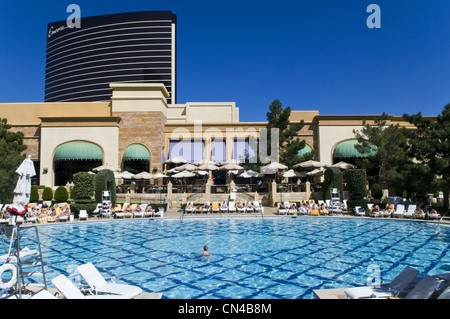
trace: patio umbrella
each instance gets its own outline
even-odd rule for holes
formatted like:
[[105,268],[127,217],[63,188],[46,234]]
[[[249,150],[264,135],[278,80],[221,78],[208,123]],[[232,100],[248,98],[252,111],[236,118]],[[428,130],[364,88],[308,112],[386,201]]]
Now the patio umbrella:
[[199,175],[205,176],[203,175],[208,175],[209,173],[207,171],[203,170],[199,170],[195,172]]
[[198,167],[192,164],[188,163],[185,164],[178,167],[177,166],[177,170],[182,170],[180,171],[184,170],[191,171],[197,170]]
[[296,172],[292,169],[291,169],[287,171],[282,174],[282,175],[284,178],[297,177],[301,177],[299,176],[300,174]]
[[323,175],[325,170],[321,168],[317,169],[315,169],[307,173],[305,173],[309,176],[313,176],[315,177]]
[[134,178],[135,175],[127,171],[124,171],[124,172],[116,174],[115,173],[115,178],[118,179],[122,178],[123,179],[130,179]]
[[352,164],[345,162],[342,161],[337,163],[331,166],[333,167],[337,167],[344,170],[347,169],[351,169],[356,168],[356,166]]
[[235,159],[232,159],[228,160],[224,162],[220,163],[221,165],[232,164],[239,164],[240,162],[239,160]]
[[194,177],[195,175],[195,174],[191,172],[187,171],[182,171],[182,172],[172,175],[173,178],[177,178]]
[[203,164],[198,167],[199,170],[203,170],[210,171],[218,170],[220,168],[214,164],[208,163],[207,164]]
[[135,179],[149,179],[156,178],[153,175],[145,171],[140,173],[139,173],[135,175],[134,176]]
[[230,164],[226,164],[220,167],[221,170],[230,170],[228,171],[236,170],[240,170],[244,169],[243,167],[235,163],[228,163]]
[[176,168],[173,168],[169,170],[168,169],[167,173],[172,174],[174,174],[179,172],[182,171]]
[[295,165],[292,167],[297,168],[299,167],[304,168],[317,168],[324,167],[327,165],[325,164],[317,161],[309,160]]
[[188,163],[188,161],[180,157],[173,157],[171,158],[164,163],[179,164],[183,164]]
[[163,178],[168,177],[168,176],[162,173],[157,173],[155,176],[154,174],[152,178],[156,178],[154,179],[159,178]]
[[30,198],[31,188],[31,177],[36,176],[35,168],[30,156],[28,156],[15,171],[19,176],[16,186],[14,190],[14,196],[12,205],[7,205],[6,209],[10,214],[17,215],[25,215],[27,211],[25,207],[29,202]]
[[196,165],[215,165],[219,164],[215,162],[210,160],[200,160],[196,162],[193,163]]
[[97,172],[102,171],[100,170],[108,169],[114,172],[120,172],[121,170],[120,168],[110,165],[106,164],[104,165],[103,165],[93,168],[92,171]]
[[278,162],[273,162],[265,166],[260,167],[267,170],[283,170],[288,168],[287,166]]

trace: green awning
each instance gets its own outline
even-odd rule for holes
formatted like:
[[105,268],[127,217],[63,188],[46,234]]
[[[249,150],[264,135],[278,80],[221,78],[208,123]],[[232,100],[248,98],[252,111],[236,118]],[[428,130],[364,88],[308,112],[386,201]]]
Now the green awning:
[[97,145],[89,142],[81,141],[76,141],[72,142],[69,142],[62,145],[57,148],[54,155],[54,161],[73,160],[103,160],[103,152],[101,148]]
[[128,146],[125,151],[123,156],[123,160],[150,160],[150,154],[147,148],[144,146],[140,144],[133,144],[129,146]]
[[313,151],[312,150],[312,149],[307,143],[304,148],[300,149],[297,154],[297,157],[303,158],[303,157]]
[[371,150],[368,152],[364,153],[360,153],[355,147],[356,144],[358,144],[358,141],[354,139],[355,140],[349,140],[339,143],[336,147],[333,154],[333,158],[361,158],[368,157],[376,155],[377,151],[377,150],[376,146],[372,146]]

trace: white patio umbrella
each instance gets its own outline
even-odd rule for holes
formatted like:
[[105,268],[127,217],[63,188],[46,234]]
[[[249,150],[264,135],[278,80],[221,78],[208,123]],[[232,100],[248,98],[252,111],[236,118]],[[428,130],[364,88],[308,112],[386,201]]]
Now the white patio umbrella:
[[135,179],[150,179],[154,178],[154,174],[153,176],[152,174],[145,171],[142,172],[135,175],[134,176]]
[[162,173],[158,173],[152,176],[154,177],[151,178],[164,178],[168,177],[168,176]]
[[169,170],[168,169],[167,173],[172,174],[174,174],[179,172],[182,171],[176,168],[173,168]]
[[14,196],[12,205],[7,205],[6,209],[10,214],[17,215],[25,215],[27,211],[24,207],[29,203],[31,190],[31,177],[36,176],[35,168],[30,156],[28,156],[15,171],[19,176],[16,186],[14,190]]
[[124,171],[124,172],[116,174],[115,173],[115,178],[118,179],[122,178],[125,179],[130,179],[134,178],[135,175],[127,171]]
[[313,176],[315,177],[323,175],[325,170],[322,168],[317,168],[319,169],[315,169],[307,173],[305,173],[309,176]]
[[93,168],[92,171],[97,172],[102,171],[100,170],[108,169],[114,172],[120,172],[121,170],[120,168],[110,165],[106,164],[104,165],[103,165]]
[[262,166],[261,168],[269,170],[283,170],[288,168],[287,166],[278,162],[273,162],[265,166]]
[[202,175],[202,176],[210,174],[208,173],[210,172],[203,170],[197,170],[199,171],[195,171],[198,175]]
[[203,164],[198,167],[199,170],[203,170],[210,171],[218,170],[220,168],[214,164],[208,163],[207,164]]
[[188,163],[185,164],[178,167],[177,166],[177,170],[184,171],[182,170],[192,171],[197,170],[198,167],[192,164]]
[[291,169],[287,171],[282,174],[283,177],[286,178],[296,177],[300,177],[300,174],[296,172],[292,169]]
[[292,167],[297,168],[299,167],[304,168],[319,168],[324,167],[327,165],[325,164],[317,161],[311,160],[309,160],[295,165]]
[[351,169],[356,168],[356,166],[352,164],[345,162],[342,161],[337,163],[331,166],[333,167],[337,167],[344,170],[347,169]]
[[200,160],[195,162],[192,164],[199,165],[215,165],[219,164],[211,160]]
[[188,161],[180,157],[173,157],[169,159],[164,163],[179,164],[183,164],[188,163]]
[[187,171],[182,171],[182,172],[172,175],[172,177],[177,178],[183,178],[188,177],[186,178],[193,177],[196,175],[194,173]]
[[221,170],[227,170],[231,171],[236,170],[240,170],[244,169],[243,167],[235,163],[228,163],[230,164],[226,164],[220,167]]

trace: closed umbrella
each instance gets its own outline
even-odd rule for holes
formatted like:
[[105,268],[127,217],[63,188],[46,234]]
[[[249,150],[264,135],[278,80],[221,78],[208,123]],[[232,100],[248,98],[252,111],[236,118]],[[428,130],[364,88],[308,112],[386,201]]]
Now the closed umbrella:
[[15,171],[19,176],[16,186],[14,190],[14,196],[12,205],[7,205],[6,209],[10,214],[17,215],[25,215],[27,211],[25,207],[29,202],[30,198],[31,188],[31,178],[36,175],[35,168],[30,156],[28,156]]

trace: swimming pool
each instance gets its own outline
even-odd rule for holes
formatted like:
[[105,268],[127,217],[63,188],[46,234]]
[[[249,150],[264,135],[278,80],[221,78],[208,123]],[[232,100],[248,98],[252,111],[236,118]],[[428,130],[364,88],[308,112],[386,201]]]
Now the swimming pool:
[[[436,225],[406,221],[308,217],[300,218],[283,217],[261,219],[254,218],[215,218],[136,220],[52,225],[39,227],[39,231],[48,284],[52,286],[49,280],[62,273],[74,280],[79,280],[74,267],[90,261],[106,276],[116,277],[116,281],[139,286],[146,292],[162,292],[164,298],[195,299],[214,298],[283,299],[306,299],[315,298],[312,290],[365,285],[368,267],[374,264],[381,268],[381,279],[388,283],[407,265],[418,269],[422,275],[446,272],[440,268],[450,263],[450,229],[442,226],[439,233]],[[26,236],[21,242],[21,246],[36,247],[32,233],[27,237],[28,229],[23,228],[22,233]],[[199,257],[204,245],[208,245],[212,257]]]

